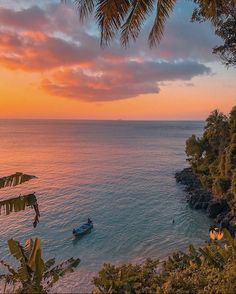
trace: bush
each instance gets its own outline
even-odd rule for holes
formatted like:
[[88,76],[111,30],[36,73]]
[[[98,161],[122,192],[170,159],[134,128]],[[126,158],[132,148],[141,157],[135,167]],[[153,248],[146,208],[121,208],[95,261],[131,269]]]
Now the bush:
[[158,289],[161,282],[156,270],[159,262],[156,260],[147,259],[145,263],[140,265],[125,264],[121,266],[116,266],[108,264],[104,264],[103,269],[99,272],[98,277],[94,277],[93,283],[97,288],[97,293],[114,293],[118,294],[129,293],[138,293],[142,294],[149,293],[156,293],[157,289]]
[[213,184],[213,185],[212,189],[214,194],[221,196],[225,194],[229,189],[231,185],[231,182],[230,178],[220,177],[218,178],[216,178]]
[[211,177],[212,176],[207,175],[209,176],[205,175],[201,175],[200,178],[200,179],[202,186],[208,189],[211,189],[212,187],[213,181]]
[[178,252],[169,257],[163,264],[160,272],[157,271],[158,262],[149,259],[143,265],[131,265],[131,264],[119,266],[109,265],[104,265],[103,269],[99,272],[98,277],[94,278],[93,282],[96,287],[95,293],[140,293],[179,294],[232,294],[236,293],[236,243],[227,230],[224,230],[224,242],[221,246],[213,241],[202,248],[196,249],[190,245],[188,253]]

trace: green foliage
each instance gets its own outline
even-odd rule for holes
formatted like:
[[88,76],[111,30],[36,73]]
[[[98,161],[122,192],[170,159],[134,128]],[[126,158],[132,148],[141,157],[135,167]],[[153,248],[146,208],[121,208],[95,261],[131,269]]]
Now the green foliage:
[[9,250],[12,255],[16,258],[20,265],[17,269],[12,268],[9,264],[1,260],[0,263],[8,272],[8,273],[0,275],[0,279],[5,280],[5,285],[4,294],[8,285],[13,285],[14,289],[16,286],[17,288],[16,292],[21,294],[38,293],[46,293],[53,284],[59,280],[59,278],[69,272],[73,272],[75,268],[79,265],[80,259],[71,258],[67,260],[56,266],[54,266],[55,262],[55,259],[51,259],[45,262],[42,258],[41,248],[41,244],[40,240],[36,238],[35,241],[29,240],[25,247],[21,246],[18,242],[12,239],[8,241]]
[[215,30],[215,34],[223,40],[223,44],[214,48],[213,53],[219,55],[224,64],[228,66],[236,66],[236,4],[235,0],[231,0],[225,1],[221,0],[215,1],[208,1],[194,0],[198,5],[194,12],[191,20],[200,22],[205,21],[211,21],[213,25]]
[[225,194],[230,188],[231,184],[231,180],[229,178],[221,177],[217,177],[214,182],[213,185],[212,190],[215,195],[217,195],[221,196]]
[[[231,132],[235,134],[236,132],[236,106],[234,106],[231,111],[230,114],[230,124]],[[235,141],[234,139],[234,143],[236,143]]]
[[234,7],[230,13],[230,15],[224,16],[224,19],[220,21],[216,28],[216,34],[222,38],[224,42],[225,43],[221,45],[214,48],[213,53],[219,54],[224,64],[228,66],[236,66],[236,11]]
[[194,135],[192,135],[186,142],[186,154],[191,157],[192,161],[196,160],[196,161],[200,159],[204,150],[203,148],[203,144],[202,144],[201,140]]
[[236,107],[233,107],[228,117],[217,110],[213,111],[207,119],[203,135],[200,139],[193,135],[186,141],[186,153],[193,170],[198,176],[201,182],[204,187],[211,190],[213,194],[219,197],[230,198],[232,199],[232,195],[236,200],[236,177],[235,173],[236,167]]
[[213,181],[211,176],[207,175],[203,175],[205,174],[201,175],[200,180],[202,185],[207,189],[211,189],[213,184]]
[[120,294],[127,293],[155,293],[159,287],[160,281],[156,269],[159,262],[156,260],[147,259],[145,263],[138,265],[126,264],[117,267],[113,265],[108,264],[104,264],[104,265],[98,276],[94,278],[93,283],[97,288],[99,293],[115,293]]
[[198,249],[191,245],[187,253],[181,252],[177,252],[164,261],[161,270],[158,262],[149,260],[145,263],[140,265],[129,265],[115,266],[105,264],[99,273],[98,277],[94,278],[93,283],[96,287],[95,293],[140,293],[179,294],[205,294],[212,293],[225,294],[236,293],[236,243],[227,230],[224,230],[224,242],[220,244],[213,241]]

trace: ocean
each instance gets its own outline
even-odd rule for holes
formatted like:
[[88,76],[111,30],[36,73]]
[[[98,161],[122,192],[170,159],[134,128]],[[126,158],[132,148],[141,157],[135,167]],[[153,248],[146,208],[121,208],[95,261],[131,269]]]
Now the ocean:
[[[45,258],[54,257],[60,261],[72,256],[81,258],[81,263],[76,271],[88,276],[97,272],[103,263],[139,262],[148,257],[163,258],[177,249],[185,250],[190,243],[203,244],[208,237],[208,231],[211,221],[204,212],[190,209],[186,202],[186,194],[183,187],[175,182],[175,172],[187,166],[185,151],[185,141],[192,134],[201,135],[205,122],[197,121],[92,121],[48,120],[0,120],[0,177],[9,175],[16,172],[22,172],[37,176],[37,178],[16,187],[0,189],[0,200],[36,191],[41,217],[37,228],[33,228],[34,211],[29,208],[24,211],[8,215],[0,214],[0,259],[12,261],[7,246],[7,240],[13,238],[23,243],[27,238],[40,237]],[[79,240],[74,240],[72,230],[86,221],[89,216],[94,221],[94,230]]]

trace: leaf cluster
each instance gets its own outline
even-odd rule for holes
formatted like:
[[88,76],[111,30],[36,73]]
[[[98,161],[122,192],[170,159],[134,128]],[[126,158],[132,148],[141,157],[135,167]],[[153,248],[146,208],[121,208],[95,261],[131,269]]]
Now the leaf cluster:
[[228,117],[217,110],[213,111],[207,119],[205,128],[202,137],[198,138],[193,134],[186,142],[186,153],[189,161],[194,171],[198,176],[201,181],[203,186],[208,189],[211,190],[216,197],[221,198],[230,199],[229,203],[231,207],[235,207],[236,195],[236,107],[233,107]]
[[14,256],[19,263],[19,268],[14,268],[7,263],[1,259],[0,263],[7,271],[7,273],[0,275],[0,279],[5,280],[4,294],[7,290],[7,286],[11,285],[12,292],[17,293],[23,294],[37,293],[41,294],[43,293],[47,293],[50,288],[64,275],[69,272],[73,272],[75,268],[79,265],[80,259],[71,258],[55,266],[55,258],[49,259],[48,261],[44,261],[42,257],[41,246],[41,240],[36,238],[34,242],[32,239],[27,241],[26,246],[22,246],[16,241],[12,239],[8,240],[8,245],[11,255]]
[[136,293],[183,294],[197,294],[218,293],[225,294],[236,293],[236,242],[226,230],[224,230],[224,241],[221,245],[215,242],[211,242],[197,249],[191,245],[187,253],[179,251],[170,256],[164,262],[160,271],[160,262],[149,259],[144,263],[139,265],[126,264],[119,266],[105,264],[93,282],[96,288],[95,293]]

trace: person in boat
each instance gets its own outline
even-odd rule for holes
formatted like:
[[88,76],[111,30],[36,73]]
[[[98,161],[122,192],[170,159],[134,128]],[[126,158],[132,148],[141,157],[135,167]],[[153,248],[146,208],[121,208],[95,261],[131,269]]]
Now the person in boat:
[[92,221],[89,217],[88,219],[88,224],[91,224],[92,222]]

